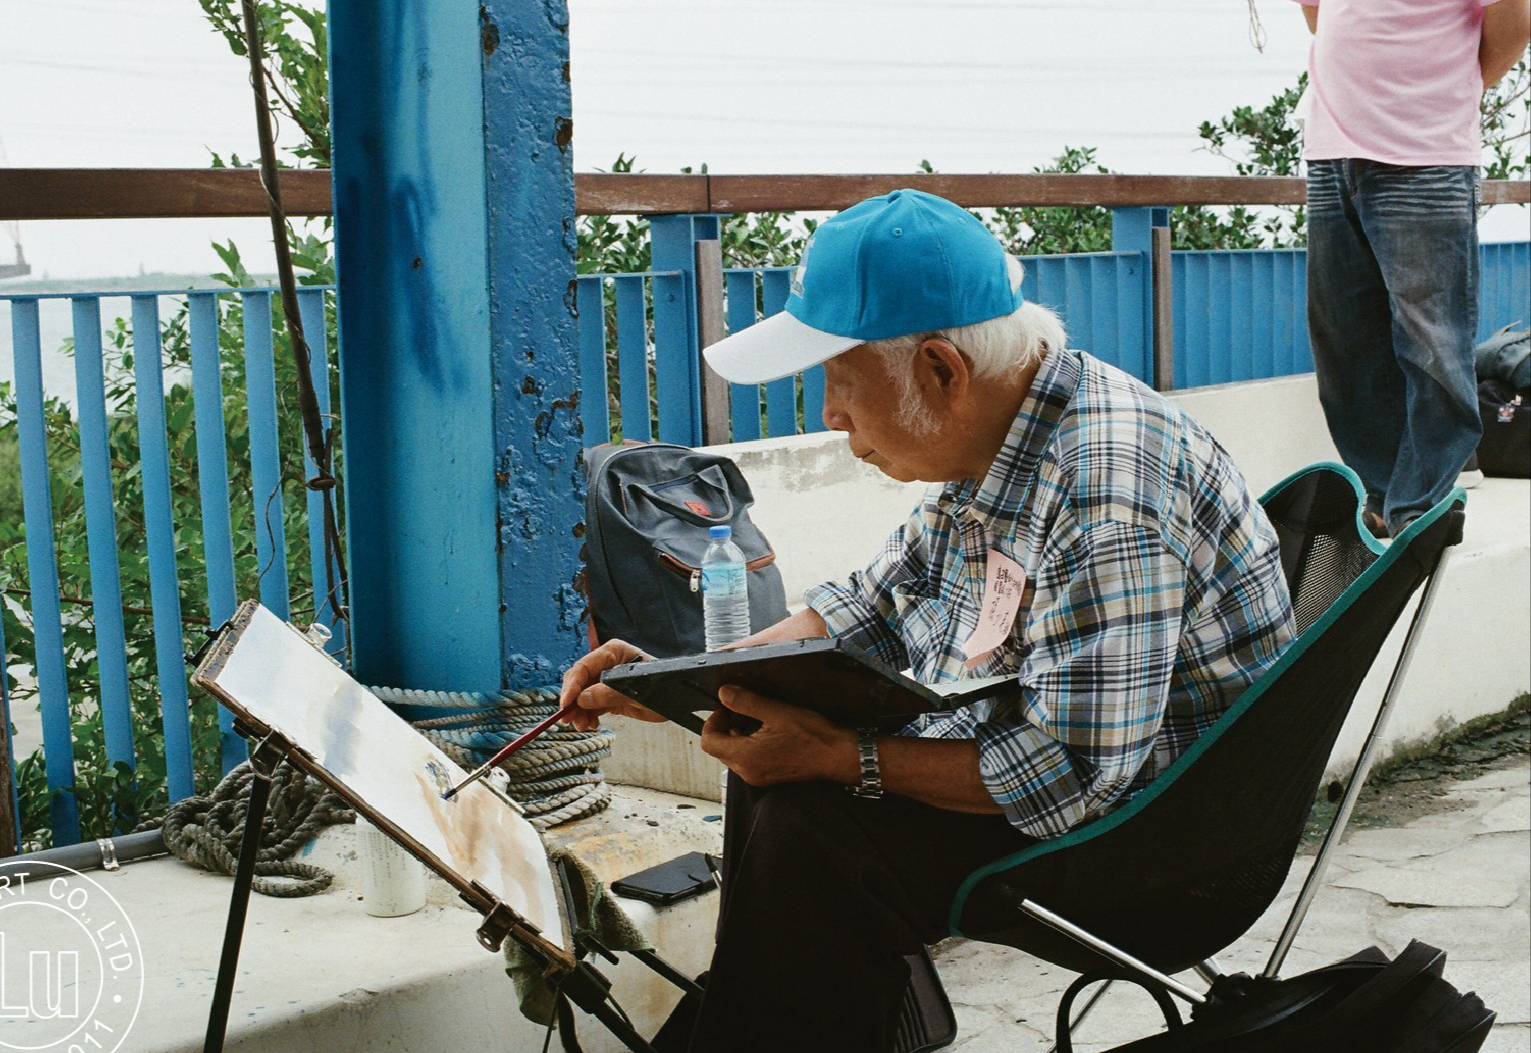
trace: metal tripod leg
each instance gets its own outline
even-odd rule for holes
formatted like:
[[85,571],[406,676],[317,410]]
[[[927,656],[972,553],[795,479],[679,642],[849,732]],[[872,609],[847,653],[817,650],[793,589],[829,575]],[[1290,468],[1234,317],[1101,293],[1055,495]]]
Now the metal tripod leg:
[[1193,1005],[1205,1004],[1205,996],[1150,966],[1119,948],[1030,900],[1023,900],[1019,906],[1021,910],[1036,920],[1072,938],[1086,947],[1106,957],[1117,964],[1157,983],[1170,993]]
[[260,846],[261,829],[275,768],[287,754],[287,742],[269,734],[251,753],[251,766],[254,774],[239,857],[236,869],[218,972],[204,1044],[204,1053],[221,1053],[224,1045],[228,1017],[256,861]]
[[1427,618],[1451,554],[1450,548],[1444,550],[1425,586],[1371,729],[1357,760],[1333,821],[1286,924],[1261,975],[1272,980],[1277,977],[1326,873],[1331,856],[1340,843],[1381,741],[1382,736],[1415,653],[1419,632]]
[[[634,1053],[654,1053],[653,1047],[616,1008],[610,997],[610,981],[587,961],[581,961],[574,971],[565,976],[559,990],[566,1005],[576,1007],[597,1019],[617,1040]],[[573,1026],[572,1011],[561,1016],[560,1026]]]
[[1209,958],[1192,967],[1198,977],[1210,986],[1226,974],[1215,958]]

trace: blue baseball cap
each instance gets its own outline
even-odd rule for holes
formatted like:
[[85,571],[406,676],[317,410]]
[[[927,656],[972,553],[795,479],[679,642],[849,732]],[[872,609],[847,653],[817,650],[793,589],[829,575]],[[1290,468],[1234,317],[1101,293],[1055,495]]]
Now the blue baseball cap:
[[1012,280],[1008,256],[1003,246],[976,217],[950,201],[918,190],[902,189],[863,201],[818,226],[795,270],[784,310],[706,348],[705,357],[712,369],[732,383],[761,383],[796,374],[863,343],[979,323],[1011,314],[1025,302]]

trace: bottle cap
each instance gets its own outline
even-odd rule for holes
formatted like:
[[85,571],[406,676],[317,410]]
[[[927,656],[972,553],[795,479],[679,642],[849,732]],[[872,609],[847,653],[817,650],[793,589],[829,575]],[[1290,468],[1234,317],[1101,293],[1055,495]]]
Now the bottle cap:
[[728,525],[714,525],[709,528],[709,538],[712,540],[727,540],[731,538],[731,527]]

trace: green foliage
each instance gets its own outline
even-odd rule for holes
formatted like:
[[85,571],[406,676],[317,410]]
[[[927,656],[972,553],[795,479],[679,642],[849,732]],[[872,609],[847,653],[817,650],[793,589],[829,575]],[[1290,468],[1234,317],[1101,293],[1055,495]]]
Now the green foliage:
[[[774,267],[795,265],[817,222],[811,218],[780,212],[725,215],[719,234],[725,267]],[[652,260],[647,219],[634,216],[588,215],[577,218],[576,271],[580,274],[642,273],[651,269]],[[609,169],[595,169],[615,173],[641,172],[635,158],[620,153]],[[699,174],[706,174],[706,164],[694,170]],[[692,167],[684,167],[681,174],[692,174]]]
[[1484,94],[1480,107],[1480,121],[1487,155],[1484,166],[1484,177],[1491,179],[1510,179],[1528,174],[1528,146],[1531,142],[1531,62],[1523,57],[1500,82]]
[[[137,751],[136,773],[106,757],[99,701],[100,671],[96,643],[77,413],[57,397],[46,401],[44,417],[54,511],[55,548],[64,607],[62,630],[77,774],[75,788],[85,837],[105,836],[162,814],[168,803],[144,516],[144,492],[133,363],[136,335],[123,319],[109,323],[102,337],[109,459],[113,485],[131,714]],[[210,621],[203,584],[206,580],[187,308],[182,302],[161,322],[159,336],[166,379],[165,406],[176,558],[181,582],[182,651],[194,651]],[[220,300],[218,326],[237,594],[255,595],[261,578],[256,554],[257,512],[250,467],[242,307],[237,296]],[[275,346],[283,522],[287,539],[286,560],[296,619],[311,617],[314,603],[306,539],[305,497],[296,378],[278,300]],[[0,490],[0,589],[9,655],[7,674],[13,707],[36,705],[36,685],[19,677],[17,666],[35,666],[36,643],[28,615],[26,533],[16,495]],[[208,790],[221,774],[219,729],[213,700],[193,695],[191,706],[192,746],[198,791]],[[24,840],[37,845],[48,843],[48,796],[40,749],[20,763],[18,773]],[[14,451],[18,408],[11,387],[0,384],[0,451]],[[219,277],[232,286],[255,285],[233,244],[215,246],[228,270]],[[327,345],[334,347],[334,314],[327,311]],[[310,272],[304,276],[310,283],[325,276]]]
[[[16,435],[14,429],[0,432],[0,522],[15,521],[21,516],[21,490],[19,448]],[[10,382],[0,383],[0,403],[10,399]]]
[[[109,456],[114,491],[131,714],[137,753],[135,770],[106,756],[102,724],[77,419],[68,404],[50,398],[44,412],[61,592],[66,678],[69,687],[76,779],[74,787],[85,837],[103,836],[162,814],[168,800],[146,548],[133,364],[134,335],[124,319],[114,320],[102,336]],[[326,166],[330,163],[326,17],[324,9],[283,0],[268,0],[258,6],[270,104],[278,125],[300,132],[286,162]],[[185,651],[194,650],[209,623],[196,452],[187,306],[181,302],[161,324],[160,345],[166,380],[165,407]],[[254,595],[261,579],[255,545],[257,514],[250,471],[245,369],[242,304],[233,296],[220,301],[218,323],[237,594]],[[36,705],[36,685],[18,678],[16,666],[34,666],[36,644],[27,612],[25,537],[18,488],[15,391],[0,384],[0,586],[13,706]],[[295,618],[311,617],[314,601],[307,549],[300,415],[291,349],[277,299],[274,342],[286,560]],[[329,220],[288,227],[289,244],[301,285],[331,285],[335,280]],[[17,764],[24,840],[36,846],[49,842],[49,796],[40,749]],[[221,775],[219,726],[213,701],[192,696],[192,745],[196,787],[206,791]],[[222,35],[235,56],[246,55],[238,0],[198,0],[212,29]],[[233,289],[257,286],[233,241],[213,245],[225,269],[214,277]],[[248,161],[214,155],[212,167],[245,167]],[[336,347],[333,312],[326,311],[327,344]]]
[[1301,159],[1301,132],[1293,117],[1297,105],[1307,85],[1307,73],[1303,73],[1293,85],[1276,94],[1263,107],[1241,106],[1215,121],[1203,121],[1197,132],[1209,151],[1230,161],[1236,174],[1242,176],[1293,176],[1299,174]]
[[[1021,256],[1062,253],[1108,251],[1111,247],[1111,211],[1103,207],[1077,208],[1015,207],[976,210],[977,214],[1013,254]],[[1096,148],[1067,146],[1051,163],[1032,169],[1038,173],[1061,174],[1104,174],[1110,170],[1098,163]],[[918,168],[925,173],[936,171],[928,160],[921,160]]]
[[[304,141],[291,150],[294,157],[315,167],[330,167],[331,141],[328,86],[328,16],[324,7],[284,0],[263,0],[256,7],[261,37],[267,58],[265,66],[268,102],[275,117],[298,128]],[[208,22],[226,41],[234,56],[247,57],[239,0],[198,0]],[[214,154],[214,167],[224,167],[224,162]],[[233,167],[242,165],[236,155],[231,159]]]

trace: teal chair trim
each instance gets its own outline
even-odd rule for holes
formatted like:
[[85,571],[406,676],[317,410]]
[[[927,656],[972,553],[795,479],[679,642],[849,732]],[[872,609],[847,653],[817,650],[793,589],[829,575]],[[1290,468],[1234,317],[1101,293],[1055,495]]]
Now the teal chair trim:
[[1373,537],[1360,518],[1365,499],[1364,486],[1352,470],[1340,463],[1324,462],[1304,468],[1272,487],[1260,500],[1263,506],[1301,478],[1325,470],[1345,477],[1357,494],[1357,533],[1378,556],[1313,625],[1288,647],[1279,659],[1202,735],[1157,779],[1121,808],[1077,829],[1002,858],[971,873],[959,887],[950,909],[948,926],[951,936],[964,936],[959,923],[970,894],[983,880],[1052,853],[1065,850],[1118,828],[1142,812],[1217,742],[1322,635],[1411,547],[1413,540],[1458,505],[1466,505],[1466,492],[1459,486],[1386,545]]

